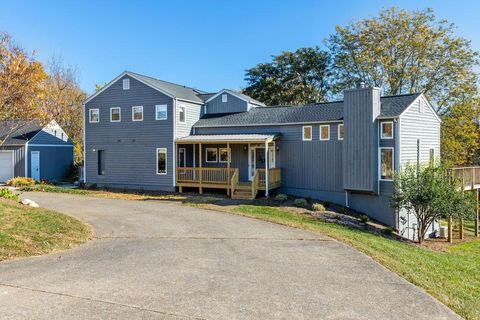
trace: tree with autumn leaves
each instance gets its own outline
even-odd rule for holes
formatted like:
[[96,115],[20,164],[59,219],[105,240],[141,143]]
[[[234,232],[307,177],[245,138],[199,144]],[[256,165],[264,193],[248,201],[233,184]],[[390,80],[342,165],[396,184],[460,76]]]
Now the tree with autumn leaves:
[[[58,59],[52,59],[47,69],[38,61],[34,59],[34,53],[30,54],[14,43],[10,36],[6,33],[0,33],[0,122],[16,120],[36,120],[46,124],[53,119],[65,130],[74,143],[75,147],[75,163],[82,163],[83,150],[83,119],[82,104],[87,96],[79,87],[74,70],[64,67]],[[26,122],[14,121],[15,125],[0,126],[0,146],[12,133],[20,128]]]

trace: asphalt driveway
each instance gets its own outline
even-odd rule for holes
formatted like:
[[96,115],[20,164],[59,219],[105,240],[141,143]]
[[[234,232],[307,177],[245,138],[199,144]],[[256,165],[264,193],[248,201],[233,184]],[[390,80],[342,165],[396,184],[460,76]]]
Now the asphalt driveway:
[[112,200],[60,194],[30,193],[23,196],[34,200],[42,206],[73,215],[91,224],[95,231],[96,239],[76,249],[44,256],[0,263],[0,318],[5,319],[416,319],[457,319],[456,315],[436,300],[357,251],[336,241],[320,235],[244,217],[183,206],[172,202]]

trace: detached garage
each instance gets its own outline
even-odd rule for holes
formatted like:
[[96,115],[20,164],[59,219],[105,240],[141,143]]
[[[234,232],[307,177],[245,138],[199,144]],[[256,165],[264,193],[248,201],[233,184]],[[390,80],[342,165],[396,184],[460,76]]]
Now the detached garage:
[[73,160],[73,143],[61,127],[54,120],[47,125],[43,125],[38,121],[35,120],[31,121],[6,121],[0,122],[0,182],[5,182],[14,177],[30,177],[38,181],[43,180],[52,181],[56,181],[64,179],[68,173]]

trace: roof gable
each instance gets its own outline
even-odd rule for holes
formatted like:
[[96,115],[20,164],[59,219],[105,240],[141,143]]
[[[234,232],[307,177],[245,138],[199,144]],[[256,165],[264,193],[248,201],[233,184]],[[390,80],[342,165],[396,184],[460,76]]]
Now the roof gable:
[[29,121],[21,120],[12,120],[8,121],[0,121],[0,140],[5,140],[2,145],[23,145],[29,141],[45,127],[43,126],[39,120],[33,120]]
[[248,103],[253,104],[260,106],[265,106],[265,104],[246,95],[240,92],[235,91],[228,89],[222,89],[217,93],[211,96],[209,96],[205,103],[207,103],[213,100],[222,94],[227,93],[232,95]]

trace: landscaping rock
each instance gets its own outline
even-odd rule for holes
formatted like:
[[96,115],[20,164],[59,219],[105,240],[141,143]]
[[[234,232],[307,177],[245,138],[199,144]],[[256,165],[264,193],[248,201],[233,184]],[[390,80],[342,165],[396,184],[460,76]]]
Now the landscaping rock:
[[28,206],[37,208],[40,206],[37,203],[29,199],[22,199],[20,203],[24,205],[28,205]]

